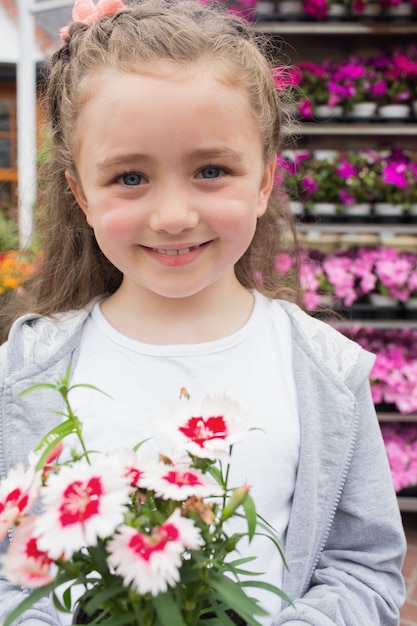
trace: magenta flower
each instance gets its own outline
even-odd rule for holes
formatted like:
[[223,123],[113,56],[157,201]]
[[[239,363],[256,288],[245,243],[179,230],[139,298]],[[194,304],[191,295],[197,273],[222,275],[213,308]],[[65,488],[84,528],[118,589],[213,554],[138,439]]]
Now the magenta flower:
[[346,159],[342,159],[339,166],[336,166],[335,171],[343,178],[348,178],[355,175],[356,174],[356,170],[354,166],[347,161]]

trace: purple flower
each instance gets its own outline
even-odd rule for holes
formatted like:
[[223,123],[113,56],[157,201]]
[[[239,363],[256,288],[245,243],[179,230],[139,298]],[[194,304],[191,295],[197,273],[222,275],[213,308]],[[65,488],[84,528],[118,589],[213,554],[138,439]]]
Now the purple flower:
[[407,182],[406,177],[407,167],[405,163],[392,162],[394,163],[389,163],[384,167],[382,169],[382,179],[385,184],[390,184],[403,189],[407,187]]
[[336,172],[343,178],[348,178],[355,175],[356,174],[356,170],[354,166],[347,161],[346,159],[342,159],[340,165],[335,168]]

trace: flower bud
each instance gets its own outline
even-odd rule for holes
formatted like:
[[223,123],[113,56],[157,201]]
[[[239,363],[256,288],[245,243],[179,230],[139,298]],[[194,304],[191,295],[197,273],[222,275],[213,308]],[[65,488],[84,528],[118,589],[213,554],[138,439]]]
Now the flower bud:
[[222,511],[221,520],[224,521],[228,519],[233,515],[236,510],[244,501],[249,492],[250,488],[249,484],[245,484],[235,489],[226,505]]

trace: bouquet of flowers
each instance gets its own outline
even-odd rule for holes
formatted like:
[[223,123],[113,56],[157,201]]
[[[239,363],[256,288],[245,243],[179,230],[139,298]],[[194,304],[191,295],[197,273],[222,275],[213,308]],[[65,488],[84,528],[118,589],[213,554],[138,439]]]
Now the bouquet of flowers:
[[[12,583],[34,589],[6,619],[3,626],[8,626],[36,601],[50,593],[58,610],[70,613],[74,610],[74,593],[83,590],[76,603],[75,623],[104,623],[108,626],[173,626],[245,623],[258,626],[258,616],[267,615],[255,599],[245,593],[249,589],[264,589],[291,602],[279,588],[252,578],[257,575],[246,567],[255,557],[232,558],[242,538],[252,539],[257,534],[267,535],[284,560],[280,543],[272,528],[258,515],[247,484],[232,488],[228,484],[232,448],[250,430],[241,418],[238,405],[227,397],[205,398],[200,402],[191,400],[185,388],[181,389],[178,411],[167,423],[167,431],[173,444],[173,456],[150,460],[141,458],[142,442],[132,449],[107,453],[87,451],[82,434],[82,423],[72,410],[68,397],[71,391],[69,368],[63,379],[56,384],[36,385],[23,393],[44,388],[59,391],[64,402],[63,421],[45,436],[29,458],[29,468],[15,467],[0,484],[0,540],[15,525],[14,537],[3,560],[3,573]],[[79,450],[71,450],[70,458],[61,460],[64,437],[76,435]],[[244,532],[227,533],[228,520],[236,516],[244,520]],[[40,497],[43,506],[39,515],[30,511]]]

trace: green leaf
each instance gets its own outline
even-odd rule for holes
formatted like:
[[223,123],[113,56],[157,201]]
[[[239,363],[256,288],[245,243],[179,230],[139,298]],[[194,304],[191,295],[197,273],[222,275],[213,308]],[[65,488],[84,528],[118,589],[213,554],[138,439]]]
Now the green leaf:
[[210,576],[210,584],[224,604],[232,609],[237,613],[251,626],[259,626],[259,622],[255,619],[254,615],[265,616],[269,614],[259,606],[256,600],[247,596],[244,592],[240,583],[235,582],[227,577],[214,573]]
[[277,595],[286,602],[290,605],[294,606],[293,602],[285,592],[281,589],[269,583],[261,581],[243,581],[239,584],[243,587],[247,587],[260,588],[264,590],[268,591]]
[[169,593],[165,593],[157,595],[153,600],[154,607],[162,626],[185,626],[184,620],[176,603]]
[[27,388],[20,392],[17,397],[22,397],[27,394],[35,390],[40,389],[48,389],[57,390],[57,389],[56,385],[48,383],[41,383],[34,385]]
[[2,626],[9,626],[36,602],[53,592],[56,587],[72,579],[70,577],[62,576],[58,576],[54,581],[47,585],[35,589],[21,602],[11,611],[5,619]]
[[80,383],[78,384],[72,385],[72,386],[68,388],[68,392],[76,388],[87,388],[98,392],[110,398],[111,398],[111,396],[99,388],[93,385],[89,384]]
[[49,432],[41,441],[35,449],[36,451],[43,450],[35,469],[39,472],[44,466],[47,458],[57,445],[62,440],[74,431],[72,423],[68,420],[67,420]]

